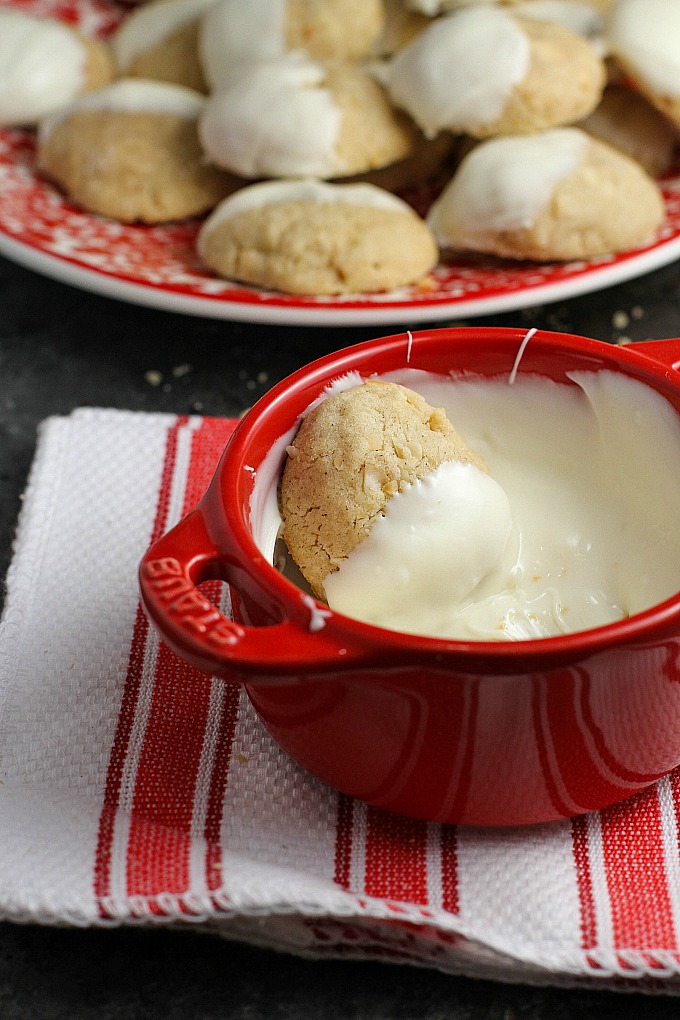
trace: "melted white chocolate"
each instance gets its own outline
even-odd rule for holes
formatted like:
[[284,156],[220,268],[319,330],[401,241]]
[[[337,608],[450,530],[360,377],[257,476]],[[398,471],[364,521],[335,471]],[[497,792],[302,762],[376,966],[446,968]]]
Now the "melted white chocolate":
[[499,563],[511,533],[512,521],[508,498],[498,483],[474,464],[453,461],[445,463],[419,481],[390,497],[384,514],[376,519],[366,539],[354,549],[341,568],[326,579],[325,590],[330,608],[374,624],[421,634],[444,633],[449,627],[452,607],[461,605]]
[[[680,415],[650,387],[613,371],[573,372],[571,385],[519,373],[511,385],[507,377],[447,379],[407,369],[383,377],[415,389],[434,406],[443,406],[455,426],[487,464],[495,486],[477,496],[479,527],[456,506],[457,494],[437,475],[402,501],[389,500],[384,519],[374,525],[376,547],[386,563],[378,578],[371,555],[372,534],[354,550],[327,585],[329,604],[334,607],[334,595],[343,585],[342,610],[385,627],[462,640],[518,640],[586,630],[631,616],[665,600],[680,590]],[[254,537],[271,563],[279,521],[275,479],[288,436],[283,438],[258,473],[253,511]],[[439,528],[448,504],[451,519],[475,547],[459,548],[455,539],[442,539]],[[404,551],[409,527],[417,531],[416,556]],[[434,505],[437,528],[423,527],[423,517]],[[504,492],[512,515],[509,537],[505,534]],[[395,598],[395,577],[403,591]]]

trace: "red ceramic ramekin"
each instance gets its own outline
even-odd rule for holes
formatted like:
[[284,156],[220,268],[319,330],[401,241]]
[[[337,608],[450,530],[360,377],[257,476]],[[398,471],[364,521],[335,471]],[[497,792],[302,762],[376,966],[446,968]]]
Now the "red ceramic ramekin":
[[[452,370],[491,376],[512,372],[526,330],[454,327],[390,336],[335,352],[294,373],[267,393],[241,421],[223,455],[208,492],[196,508],[147,552],[139,570],[144,607],[169,647],[199,670],[243,683],[264,725],[292,758],[333,787],[378,807],[428,820],[473,825],[506,825],[542,822],[572,816],[616,802],[644,788],[680,763],[680,594],[624,621],[570,635],[512,643],[444,641],[394,632],[350,619],[314,602],[266,561],[255,542],[251,522],[259,511],[252,501],[255,474],[271,470],[272,450],[281,451],[303,412],[331,381],[353,370],[365,377],[406,367],[447,375]],[[538,331],[530,338],[518,370],[565,382],[568,371],[608,369],[650,385],[680,413],[680,339],[616,346],[582,337]],[[236,623],[221,615],[196,586],[215,577],[230,583]]]

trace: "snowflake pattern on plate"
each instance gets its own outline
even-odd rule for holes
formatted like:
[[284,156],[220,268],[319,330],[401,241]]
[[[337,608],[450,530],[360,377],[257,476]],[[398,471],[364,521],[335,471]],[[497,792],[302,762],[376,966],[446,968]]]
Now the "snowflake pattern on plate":
[[[680,175],[662,182],[667,214],[665,225],[651,245],[633,251],[586,262],[528,264],[474,255],[443,260],[425,282],[387,293],[333,297],[299,297],[228,283],[205,272],[194,249],[199,220],[151,227],[122,224],[80,211],[40,175],[35,163],[35,137],[32,131],[0,130],[0,254],[43,274],[84,289],[152,307],[215,318],[308,325],[329,325],[440,321],[524,308],[597,290],[649,272],[680,257]],[[109,34],[130,8],[108,0],[2,0],[7,6],[77,25],[88,33]],[[404,196],[419,208],[420,196]]]

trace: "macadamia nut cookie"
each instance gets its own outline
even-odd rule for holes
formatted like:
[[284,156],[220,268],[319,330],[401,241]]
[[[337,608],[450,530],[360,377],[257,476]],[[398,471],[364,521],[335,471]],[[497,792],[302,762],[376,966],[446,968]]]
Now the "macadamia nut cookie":
[[610,51],[627,76],[642,93],[677,126],[680,127],[680,7],[676,0],[619,0],[612,13],[609,24],[608,39]]
[[451,181],[428,214],[429,223],[443,248],[486,252],[508,258],[544,261],[580,259],[630,249],[651,241],[664,220],[664,204],[658,186],[636,161],[576,128],[561,128],[531,136],[498,138],[480,143],[465,157]]
[[394,111],[381,86],[363,68],[347,63],[321,64],[298,54],[242,68],[221,89],[210,96],[199,126],[199,134],[206,153],[213,163],[245,178],[292,177],[313,176],[323,178],[345,177],[381,167],[406,157],[414,151],[417,132],[409,119]]
[[215,0],[155,0],[136,9],[123,20],[111,39],[111,44],[120,76],[172,82],[203,92],[208,92],[198,52],[198,37],[200,20],[206,10],[214,4]]
[[355,61],[371,53],[384,27],[385,16],[382,0],[251,0],[246,4],[241,0],[218,0],[202,21],[199,44],[202,64],[208,81],[213,90],[232,74],[235,65],[279,58],[291,52],[302,52],[312,59],[324,62],[338,60]]
[[270,289],[299,294],[342,294],[393,289],[419,280],[435,267],[439,255],[436,242],[428,226],[406,203],[391,194],[368,184],[336,185],[312,180],[291,182],[266,182],[246,187],[219,205],[200,230],[197,248],[205,264],[221,276]]
[[0,17],[0,126],[32,126],[74,100],[78,96],[109,83],[114,78],[114,62],[107,45],[96,38],[91,38],[56,20],[33,17],[14,9],[1,9]]
[[40,125],[38,137],[38,164],[43,173],[57,183],[74,202],[91,212],[128,222],[159,223],[195,216],[206,212],[241,184],[205,162],[197,134],[197,119],[205,101],[203,95],[176,85],[137,79],[122,79],[105,89],[90,93]]
[[442,408],[432,408],[422,397],[405,387],[390,382],[368,381],[358,386],[329,396],[306,415],[288,452],[280,485],[280,507],[283,524],[283,538],[293,559],[317,596],[324,599],[324,581],[368,535],[373,524],[392,496],[448,461],[473,464],[485,470],[484,465],[450,423]]
[[588,115],[599,102],[606,80],[605,65],[585,38],[556,23],[537,19],[518,19],[501,7],[466,7],[437,20],[394,57],[386,73],[386,87],[394,103],[409,113],[427,136],[444,129],[481,138],[502,134],[528,133],[573,122]]

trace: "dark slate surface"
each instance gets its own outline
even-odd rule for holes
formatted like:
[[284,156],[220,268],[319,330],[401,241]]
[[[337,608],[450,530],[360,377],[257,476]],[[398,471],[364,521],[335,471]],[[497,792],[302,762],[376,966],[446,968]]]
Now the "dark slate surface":
[[[680,999],[581,990],[573,991],[477,981],[392,965],[346,961],[310,962],[191,932],[124,930],[64,930],[0,923],[0,1020],[119,1020],[184,1020],[270,1020],[302,1018],[389,1020],[542,1020],[638,1018],[678,1018]],[[408,321],[383,327],[323,329],[250,325],[176,315],[110,300],[51,281],[0,258],[0,574],[4,577],[10,559],[13,532],[36,440],[36,427],[43,418],[88,405],[152,411],[191,412],[230,416],[239,414],[273,383],[315,357],[355,342],[419,326]],[[474,324],[537,327],[592,336],[610,343],[680,335],[680,264],[675,264],[620,286],[559,303],[474,320]]]

